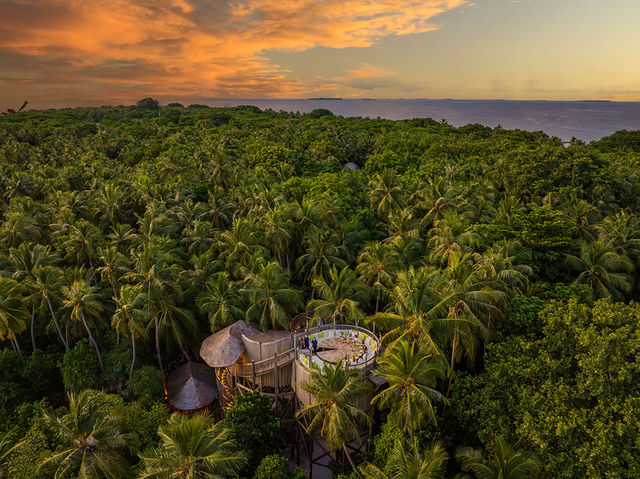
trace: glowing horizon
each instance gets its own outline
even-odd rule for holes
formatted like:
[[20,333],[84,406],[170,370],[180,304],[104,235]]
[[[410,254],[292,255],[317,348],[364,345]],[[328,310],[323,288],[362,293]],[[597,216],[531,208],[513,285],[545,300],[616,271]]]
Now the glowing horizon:
[[227,1],[195,0],[114,0],[92,1],[70,0],[6,0],[0,3],[0,109],[16,108],[27,98],[32,108],[110,104],[130,104],[147,95],[165,102],[232,99],[335,97],[350,98],[435,98],[531,100],[640,100],[640,34],[635,24],[640,14],[640,1],[616,0],[605,5],[599,0],[422,0],[249,0]]

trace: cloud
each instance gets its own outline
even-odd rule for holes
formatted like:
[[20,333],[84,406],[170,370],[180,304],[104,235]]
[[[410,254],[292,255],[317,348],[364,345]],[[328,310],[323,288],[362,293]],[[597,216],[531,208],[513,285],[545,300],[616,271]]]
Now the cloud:
[[[333,48],[368,47],[388,35],[404,35],[434,30],[433,18],[440,13],[467,4],[467,0],[241,0],[234,1],[191,0],[5,0],[0,3],[0,60],[3,66],[0,75],[1,101],[39,97],[42,104],[60,102],[130,102],[144,94],[170,98],[226,97],[270,97],[304,95],[319,87],[333,89],[342,82],[304,83],[295,79],[284,69],[266,59],[265,52],[276,50],[299,51],[321,46]],[[384,77],[391,73],[365,65],[348,72],[352,81]]]

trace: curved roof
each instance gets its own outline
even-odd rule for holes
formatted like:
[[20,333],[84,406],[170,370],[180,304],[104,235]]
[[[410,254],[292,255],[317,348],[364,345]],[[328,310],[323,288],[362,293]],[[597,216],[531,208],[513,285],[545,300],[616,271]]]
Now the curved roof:
[[352,170],[359,170],[360,168],[356,163],[352,162],[348,162],[344,164],[343,167],[344,168]]
[[249,335],[258,331],[241,319],[233,324],[213,334],[205,339],[201,345],[200,354],[202,358],[210,367],[217,368],[229,367],[237,361],[246,349],[242,339],[243,334]]
[[183,365],[170,372],[167,378],[167,391],[168,395],[167,400],[170,405],[176,409],[183,411],[190,411],[204,408],[211,404],[217,396],[217,389],[215,381],[215,373],[211,368],[203,364],[194,362],[188,362]]

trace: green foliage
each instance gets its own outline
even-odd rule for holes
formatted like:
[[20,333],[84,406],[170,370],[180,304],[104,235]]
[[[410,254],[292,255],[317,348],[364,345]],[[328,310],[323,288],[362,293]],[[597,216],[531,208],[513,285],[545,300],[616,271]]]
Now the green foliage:
[[87,389],[97,389],[101,386],[100,376],[101,378],[100,366],[97,358],[87,339],[83,339],[76,344],[72,349],[64,354],[63,358],[58,364],[62,378],[65,390],[69,393],[78,393]]
[[252,479],[302,479],[306,478],[306,474],[300,467],[292,471],[289,466],[288,460],[284,457],[277,455],[270,455],[265,457],[257,468],[255,473]]
[[271,401],[265,396],[258,393],[235,396],[232,406],[227,410],[224,421],[225,426],[229,429],[230,437],[244,450],[249,454],[251,464],[259,464],[264,457],[275,452],[281,443],[280,431],[281,425],[280,420],[270,413]]
[[128,397],[137,401],[143,404],[148,405],[164,399],[164,393],[162,387],[162,374],[155,366],[143,366],[133,372],[132,376],[126,383],[126,392]]
[[137,101],[136,104],[137,108],[142,109],[153,110],[157,110],[160,108],[159,103],[158,101],[152,98],[148,97],[142,99]]
[[593,307],[571,300],[566,304],[556,303],[542,312],[543,335],[539,340],[516,337],[492,346],[487,357],[487,371],[472,380],[473,387],[464,389],[473,396],[463,414],[471,418],[480,438],[487,442],[495,435],[504,435],[515,439],[524,447],[540,457],[545,472],[559,478],[635,477],[640,472],[640,458],[633,452],[640,434],[636,404],[640,404],[640,389],[634,378],[638,373],[637,357],[640,340],[640,307],[599,301]]

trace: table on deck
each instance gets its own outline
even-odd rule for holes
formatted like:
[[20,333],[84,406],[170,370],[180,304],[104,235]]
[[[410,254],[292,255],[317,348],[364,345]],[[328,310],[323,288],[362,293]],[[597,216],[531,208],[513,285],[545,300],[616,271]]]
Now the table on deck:
[[336,338],[329,338],[318,343],[318,357],[325,361],[333,363],[337,363],[343,360],[347,357],[349,359],[356,357],[360,354],[360,348],[358,344],[353,342]]

